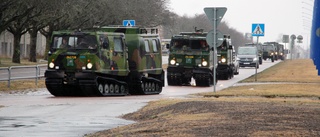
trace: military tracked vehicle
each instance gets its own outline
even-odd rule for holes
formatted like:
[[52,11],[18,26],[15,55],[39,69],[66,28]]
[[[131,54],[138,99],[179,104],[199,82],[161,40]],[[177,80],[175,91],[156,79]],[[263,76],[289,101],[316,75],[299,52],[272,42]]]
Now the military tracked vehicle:
[[190,85],[191,79],[194,78],[195,80],[196,86],[210,86],[214,83],[213,80],[213,68],[214,70],[213,61],[213,51],[209,49],[209,45],[206,42],[206,37],[207,33],[200,30],[193,32],[182,32],[178,35],[172,36],[170,44],[168,47],[169,49],[169,53],[167,73],[167,79],[168,85]]
[[231,43],[231,39],[229,35],[224,35],[224,37],[223,41],[221,45],[217,47],[218,66],[217,67],[218,78],[227,80],[233,78],[234,76],[239,74],[239,70],[235,64],[236,62],[236,55],[234,47]]
[[159,37],[156,33],[158,29],[147,29],[135,27],[104,27],[93,30],[81,31],[57,31],[53,32],[52,39],[48,56],[48,68],[45,73],[46,80],[45,81],[48,91],[55,96],[101,96],[116,95],[139,94],[160,94],[164,85],[164,72],[162,68],[162,60],[161,47]]

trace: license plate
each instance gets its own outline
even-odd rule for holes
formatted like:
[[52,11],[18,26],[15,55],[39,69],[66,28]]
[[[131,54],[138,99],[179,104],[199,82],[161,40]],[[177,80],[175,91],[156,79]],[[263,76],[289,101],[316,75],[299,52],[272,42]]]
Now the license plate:
[[251,64],[249,63],[243,63],[246,64]]
[[194,58],[194,56],[185,56],[185,58]]
[[76,59],[76,56],[66,56],[67,59]]

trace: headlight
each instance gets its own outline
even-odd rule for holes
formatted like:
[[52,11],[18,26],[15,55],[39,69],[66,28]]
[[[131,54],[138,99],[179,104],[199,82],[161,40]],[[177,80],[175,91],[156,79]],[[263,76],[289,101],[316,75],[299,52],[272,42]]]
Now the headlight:
[[224,59],[223,57],[221,60],[222,63],[225,63],[226,61],[225,57]]
[[93,65],[92,63],[88,63],[87,66],[88,69],[92,69]]
[[275,54],[277,55],[279,53],[276,52]]
[[208,64],[208,62],[207,61],[203,61],[202,64],[202,66],[207,66]]
[[254,58],[253,61],[256,61],[257,59],[258,58]]
[[271,53],[272,56],[274,53]]
[[49,68],[52,68],[50,69],[54,68],[54,63],[52,62],[50,63],[49,64]]
[[280,55],[283,55],[283,53],[280,53]]
[[236,60],[240,61],[240,58],[237,57]]
[[176,62],[173,58],[170,62],[171,65],[174,65]]

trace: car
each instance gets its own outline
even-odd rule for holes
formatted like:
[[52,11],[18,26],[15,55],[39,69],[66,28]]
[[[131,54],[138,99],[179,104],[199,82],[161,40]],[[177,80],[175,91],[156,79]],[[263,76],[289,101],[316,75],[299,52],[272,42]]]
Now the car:
[[239,62],[239,66],[242,67],[252,67],[259,68],[259,58],[258,51],[256,46],[242,46],[238,47],[238,52],[237,57],[238,55],[237,59]]

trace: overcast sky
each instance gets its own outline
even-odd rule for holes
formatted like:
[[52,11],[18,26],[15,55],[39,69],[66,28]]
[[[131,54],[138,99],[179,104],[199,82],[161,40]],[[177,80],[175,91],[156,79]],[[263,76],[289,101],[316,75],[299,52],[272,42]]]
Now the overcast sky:
[[[283,34],[290,35],[294,34],[297,35],[302,35],[304,38],[304,44],[307,45],[307,38],[309,42],[310,37],[311,19],[312,21],[313,0],[170,0],[169,6],[170,10],[180,15],[194,16],[196,14],[202,14],[204,13],[203,9],[206,7],[226,7],[227,11],[222,20],[228,22],[229,26],[236,29],[241,32],[246,33],[251,33],[252,25],[254,23],[260,23],[265,24],[265,37],[259,37],[259,41],[263,42],[266,41],[274,41],[280,38],[278,36]],[[256,36],[254,39],[256,40]]]

